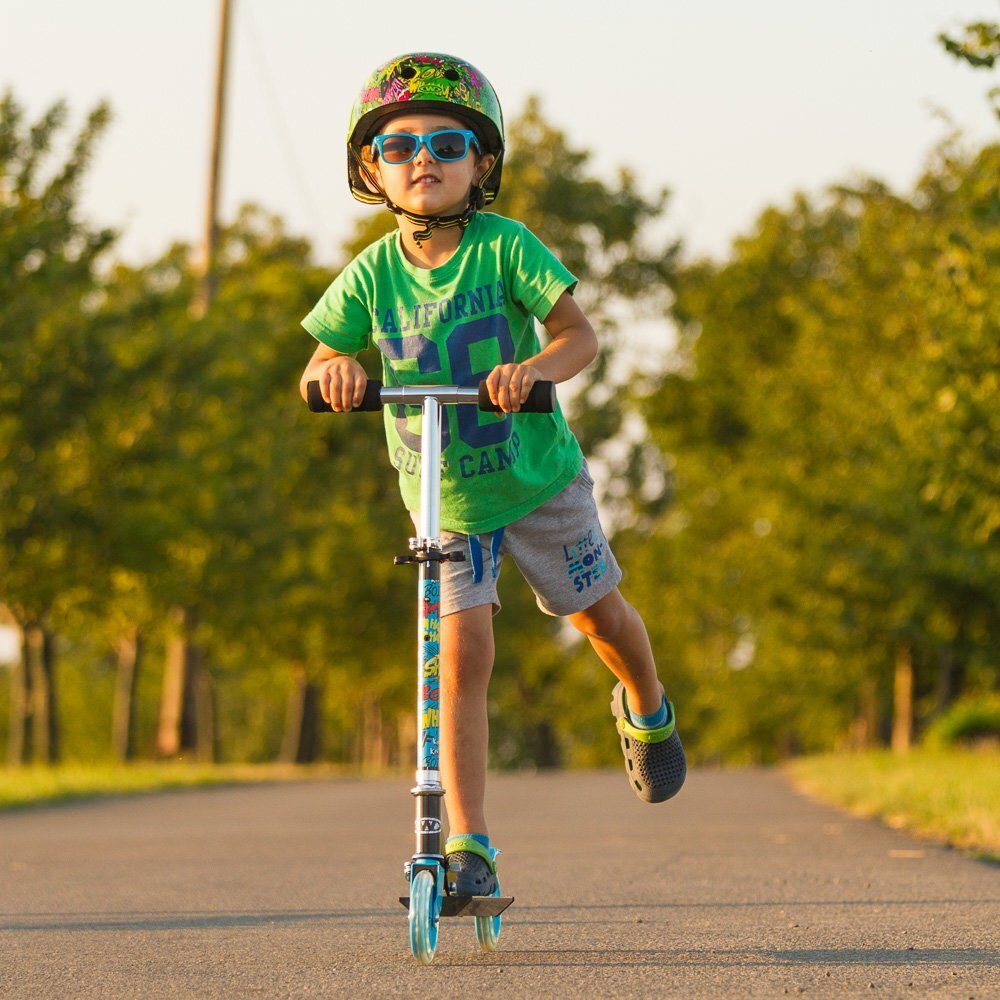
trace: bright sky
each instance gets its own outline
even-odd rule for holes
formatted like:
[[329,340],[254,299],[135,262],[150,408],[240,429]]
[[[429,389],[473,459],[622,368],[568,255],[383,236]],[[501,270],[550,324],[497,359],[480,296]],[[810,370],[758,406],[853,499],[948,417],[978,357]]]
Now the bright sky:
[[[934,41],[937,33],[970,21],[1000,19],[997,0],[756,0],[631,0],[615,3],[586,0],[505,0],[499,3],[349,3],[332,0],[234,0],[222,208],[229,219],[240,203],[251,200],[284,217],[291,232],[311,236],[321,260],[334,261],[355,217],[368,210],[347,193],[343,146],[350,103],[371,69],[394,54],[423,49],[462,55],[489,76],[510,118],[537,92],[548,119],[566,131],[575,147],[593,150],[595,170],[609,178],[622,163],[632,168],[647,191],[671,187],[670,232],[683,238],[690,254],[724,255],[733,235],[746,231],[766,203],[785,204],[796,189],[819,193],[826,185],[871,174],[904,191],[916,180],[928,151],[950,130],[933,109],[940,109],[976,143],[997,139],[997,124],[983,95],[996,80],[956,62]],[[0,90],[10,87],[34,118],[59,96],[70,100],[75,125],[100,98],[109,99],[116,117],[88,177],[83,207],[92,221],[125,230],[119,253],[135,263],[161,254],[172,240],[200,240],[204,212],[218,10],[218,0],[0,0]]]

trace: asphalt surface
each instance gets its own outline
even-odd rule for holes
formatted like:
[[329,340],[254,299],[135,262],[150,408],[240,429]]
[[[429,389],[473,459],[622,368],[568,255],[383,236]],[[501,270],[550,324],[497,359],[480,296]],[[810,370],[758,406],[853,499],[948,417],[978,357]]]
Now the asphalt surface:
[[444,920],[437,958],[428,968],[416,965],[409,953],[401,864],[411,849],[412,807],[408,780],[330,781],[181,792],[0,814],[0,995],[5,998],[230,997],[682,997],[777,996],[1000,997],[1000,869],[818,805],[794,793],[776,772],[694,772],[675,801],[652,807],[636,800],[620,773],[492,776],[489,805],[505,893],[515,896],[497,953],[478,953],[471,919]]

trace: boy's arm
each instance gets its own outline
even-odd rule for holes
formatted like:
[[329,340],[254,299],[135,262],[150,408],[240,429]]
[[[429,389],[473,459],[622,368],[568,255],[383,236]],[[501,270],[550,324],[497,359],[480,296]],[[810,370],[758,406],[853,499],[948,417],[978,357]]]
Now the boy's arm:
[[568,292],[563,292],[542,323],[551,338],[549,344],[536,355],[519,364],[508,364],[497,366],[486,380],[492,402],[506,412],[517,412],[533,386],[540,379],[561,382],[568,380],[586,368],[598,355],[598,339],[591,325],[577,303]]
[[307,399],[307,383],[318,380],[324,401],[330,404],[335,412],[348,412],[362,402],[368,378],[363,367],[353,356],[340,353],[320,342],[307,365],[300,380],[300,393],[303,399]]

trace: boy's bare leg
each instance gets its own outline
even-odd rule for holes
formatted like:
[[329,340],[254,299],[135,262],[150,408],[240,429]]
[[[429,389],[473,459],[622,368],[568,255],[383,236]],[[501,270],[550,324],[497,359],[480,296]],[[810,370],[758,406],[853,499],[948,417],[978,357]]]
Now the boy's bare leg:
[[643,621],[638,613],[622,596],[616,588],[591,607],[568,617],[570,623],[587,637],[600,658],[624,685],[629,708],[639,714],[645,715],[657,712],[662,704],[663,688],[658,679],[650,643]]
[[454,833],[476,833],[488,835],[484,808],[488,742],[487,693],[494,660],[494,646],[491,603],[444,616],[441,621],[441,667],[440,768],[450,829]]

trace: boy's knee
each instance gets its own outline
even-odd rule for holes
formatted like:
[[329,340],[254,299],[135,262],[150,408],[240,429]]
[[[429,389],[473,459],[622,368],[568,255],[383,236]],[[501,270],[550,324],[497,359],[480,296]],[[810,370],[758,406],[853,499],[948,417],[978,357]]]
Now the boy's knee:
[[624,629],[632,609],[616,589],[590,607],[569,617],[569,621],[576,629],[589,638],[604,641],[613,641]]
[[492,669],[495,652],[492,622],[492,609],[489,604],[448,615],[442,619],[441,651],[442,670],[454,677],[467,682],[477,678],[489,678]]

